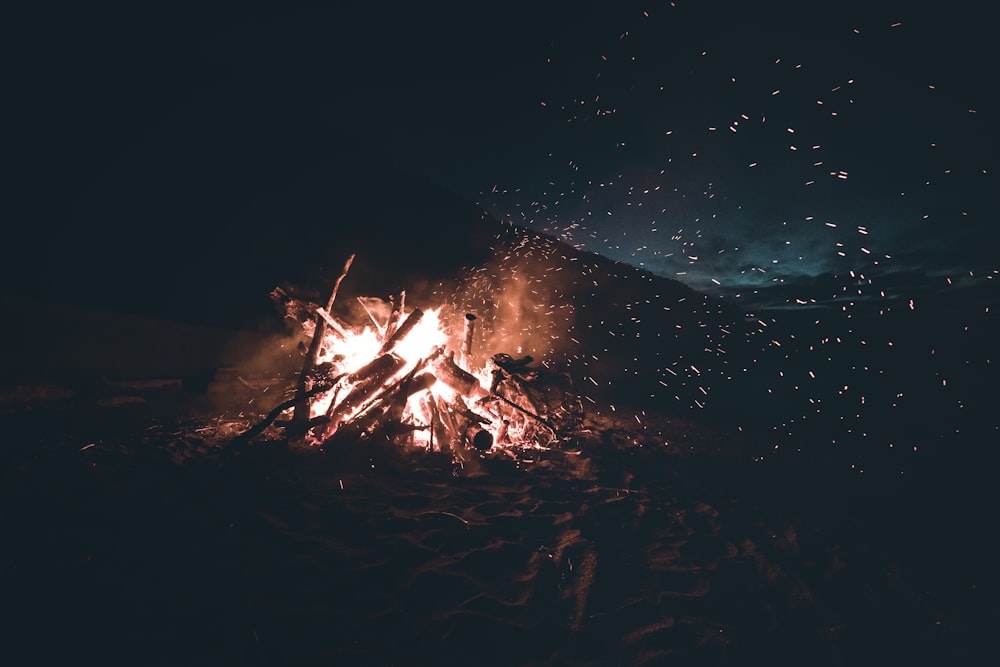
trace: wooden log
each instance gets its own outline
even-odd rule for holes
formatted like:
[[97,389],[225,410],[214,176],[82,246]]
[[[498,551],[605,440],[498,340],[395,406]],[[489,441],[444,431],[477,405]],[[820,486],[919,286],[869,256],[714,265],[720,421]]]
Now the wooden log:
[[471,371],[471,360],[472,342],[474,331],[476,316],[472,313],[466,313],[465,318],[464,334],[460,362],[465,371]]
[[397,373],[401,369],[405,362],[390,354],[380,356],[371,362],[350,377],[356,377],[356,384],[339,403],[332,403],[328,412],[329,420],[322,435],[322,439],[328,439],[343,421],[350,418],[350,414],[364,404],[382,388],[385,382]]
[[437,412],[447,434],[447,441],[453,450],[455,441],[459,436],[460,430],[449,405],[442,397],[436,396]]
[[405,361],[392,354],[381,354],[370,362],[348,376],[346,381],[355,383],[367,381],[371,378],[376,377],[384,381],[396,373],[405,365]]
[[363,297],[359,296],[355,298],[365,311],[379,336],[379,341],[384,341],[385,337],[385,327],[379,323],[367,305]]
[[445,402],[452,414],[457,414],[461,416],[471,423],[476,423],[482,425],[487,425],[492,424],[492,420],[478,413],[459,401]]
[[430,387],[435,383],[437,378],[432,373],[422,373],[415,376],[416,368],[410,373],[400,382],[393,395],[390,409],[388,415],[390,419],[402,420],[406,405],[411,396]]
[[408,398],[421,391],[428,389],[435,384],[437,378],[434,374],[425,372],[416,375],[410,383],[406,390],[406,396]]
[[[294,409],[292,421],[294,428],[298,428],[304,435],[309,419],[309,403],[306,393],[309,389],[309,378],[318,358],[326,330],[326,321],[321,317],[316,315],[314,333],[296,384]],[[335,282],[327,303],[326,311],[329,312],[332,307],[338,293],[340,284],[347,274],[356,255],[352,254],[347,259],[341,273]]]
[[[485,451],[491,448],[493,444],[493,435],[483,427],[492,424],[491,420],[475,412],[459,401],[441,401],[445,404],[442,412],[449,417],[453,435],[452,442],[452,449],[461,460],[467,460],[460,447],[453,446],[456,441],[473,447],[480,451]],[[456,419],[456,415],[462,419]]]
[[440,419],[437,407],[437,400],[433,393],[430,392],[422,398],[422,403],[425,413],[430,414],[428,451],[435,452],[435,438],[437,438],[439,451],[441,448],[441,444],[444,440],[443,430],[444,426]]
[[398,327],[392,334],[387,337],[380,351],[382,353],[387,353],[392,351],[398,343],[404,339],[413,329],[423,317],[423,311],[419,308],[415,308],[408,317]]
[[392,308],[383,335],[383,344],[390,339],[395,333],[400,325],[402,319],[405,301],[405,290],[401,290],[398,294],[389,298],[392,304]]
[[[403,424],[404,411],[408,400],[412,395],[428,388],[435,382],[434,376],[426,372],[415,376],[409,372],[405,379],[384,391],[358,411],[353,417],[338,426],[349,432],[358,435],[371,432],[376,428],[383,428],[387,434],[397,425]],[[398,433],[406,433],[407,429],[402,429]]]
[[453,355],[439,359],[432,368],[440,380],[456,392],[464,396],[478,398],[483,390],[477,378],[460,367],[455,363]]
[[496,439],[497,442],[501,444],[509,444],[510,440],[508,431],[510,422],[506,419],[502,419],[501,422]]
[[[436,348],[428,358],[419,360],[410,371],[405,376],[394,383],[384,387],[380,393],[369,400],[367,405],[357,411],[357,414],[365,413],[373,404],[381,402],[388,396],[394,395],[402,384],[419,372],[423,370],[427,365],[431,361],[441,352],[441,348]],[[406,363],[400,361],[401,366]],[[430,377],[436,379],[432,374]],[[398,359],[395,355],[389,355],[392,356]]]
[[490,432],[478,425],[470,425],[464,436],[470,445],[479,451],[487,451],[492,448],[494,441],[492,434]]
[[350,335],[343,326],[331,314],[321,307],[317,307],[314,311],[316,315],[323,319],[328,329],[333,331],[343,340],[349,340]]
[[492,399],[498,400],[519,412],[533,419],[548,428],[552,433],[558,436],[556,428],[548,421],[539,415],[525,408],[497,393],[491,393],[484,401]]
[[407,404],[413,395],[427,389],[436,382],[436,377],[430,373],[423,373],[416,375],[411,372],[400,384],[391,400],[390,407],[386,413],[381,426],[391,440],[401,434],[406,433],[412,440],[412,429],[399,431],[399,427],[404,424],[404,416]]

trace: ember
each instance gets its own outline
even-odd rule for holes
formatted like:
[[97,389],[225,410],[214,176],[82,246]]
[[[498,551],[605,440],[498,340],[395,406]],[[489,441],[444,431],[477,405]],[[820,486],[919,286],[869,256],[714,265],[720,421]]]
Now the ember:
[[[299,324],[310,341],[294,391],[294,397],[276,408],[265,423],[246,435],[252,436],[274,421],[286,429],[292,438],[316,447],[333,442],[379,440],[404,446],[450,452],[461,461],[469,452],[549,447],[559,440],[566,427],[578,421],[581,403],[572,397],[567,376],[554,376],[534,366],[532,356],[517,358],[503,352],[494,353],[484,367],[472,368],[476,316],[472,313],[444,315],[443,308],[426,309],[408,306],[404,290],[386,300],[357,297],[357,301],[367,317],[365,325],[354,325],[336,316],[332,309],[341,283],[350,269],[353,255],[347,261],[325,306],[297,298],[278,287],[272,294],[288,318]],[[461,331],[450,332],[446,320],[462,320]],[[277,420],[290,410],[291,418]]]

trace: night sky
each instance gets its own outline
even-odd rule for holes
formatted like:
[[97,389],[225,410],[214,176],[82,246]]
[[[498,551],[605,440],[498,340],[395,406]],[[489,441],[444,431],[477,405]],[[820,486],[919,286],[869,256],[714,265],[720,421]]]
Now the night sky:
[[218,224],[220,210],[246,210],[263,189],[330,169],[345,138],[380,159],[485,208],[491,214],[738,302],[747,310],[765,306],[830,304],[848,288],[857,297],[902,303],[950,288],[989,293],[984,284],[1000,267],[995,258],[997,105],[987,22],[970,1],[929,6],[907,3],[676,2],[429,3],[340,3],[334,8],[264,8],[251,4],[182,9],[64,7],[17,17],[13,83],[16,228],[28,247],[58,244],[66,229],[100,229],[107,219],[153,218],[175,201],[189,202],[170,216],[201,217],[199,224]]
[[551,128],[533,160],[512,167],[480,200],[496,215],[548,231],[585,248],[750,304],[825,303],[845,287],[872,278],[890,299],[917,297],[938,286],[981,282],[998,268],[992,250],[998,206],[993,199],[996,93],[987,83],[987,38],[976,30],[976,16],[950,4],[946,12],[842,3],[823,8],[785,3],[709,3],[623,9],[592,24],[586,43],[552,49],[548,69],[554,74],[536,102]]

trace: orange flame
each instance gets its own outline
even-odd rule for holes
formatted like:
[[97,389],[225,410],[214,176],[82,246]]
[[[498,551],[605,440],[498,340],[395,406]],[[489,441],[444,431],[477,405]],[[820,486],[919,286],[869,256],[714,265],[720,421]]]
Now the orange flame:
[[[454,450],[464,444],[487,450],[492,446],[539,446],[530,437],[537,430],[526,416],[527,412],[498,393],[494,393],[496,367],[490,365],[477,369],[462,368],[456,364],[454,354],[463,342],[449,335],[442,320],[442,309],[401,309],[397,336],[386,336],[386,328],[366,306],[371,322],[364,326],[352,327],[331,321],[326,313],[319,313],[329,323],[317,362],[329,365],[329,377],[338,378],[331,389],[314,397],[310,405],[310,418],[331,417],[323,436],[314,436],[314,443],[321,443],[343,424],[349,423],[375,404],[381,393],[390,389],[407,392],[402,410],[395,423],[406,436],[398,439],[418,447]],[[305,323],[306,334],[314,333],[315,327]],[[407,380],[412,380],[406,388],[399,388]]]

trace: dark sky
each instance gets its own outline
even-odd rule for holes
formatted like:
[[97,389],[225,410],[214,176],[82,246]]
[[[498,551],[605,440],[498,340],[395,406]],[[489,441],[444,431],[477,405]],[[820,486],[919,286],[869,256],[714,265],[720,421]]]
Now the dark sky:
[[160,182],[156,197],[182,199],[204,184],[199,167],[224,183],[208,208],[190,213],[210,220],[216,207],[245,208],[242,174],[259,173],[252,189],[266,188],[267,174],[324,173],[345,137],[413,173],[484,207],[495,216],[560,236],[574,244],[747,304],[824,303],[846,287],[863,284],[866,296],[905,300],[947,284],[980,289],[997,270],[996,64],[989,24],[976,3],[838,2],[627,2],[343,3],[262,8],[252,3],[150,9],[142,3],[96,8],[80,5],[27,10],[11,20],[13,133],[17,222],[29,244],[73,226],[99,225],[113,199],[127,200],[140,173]]

